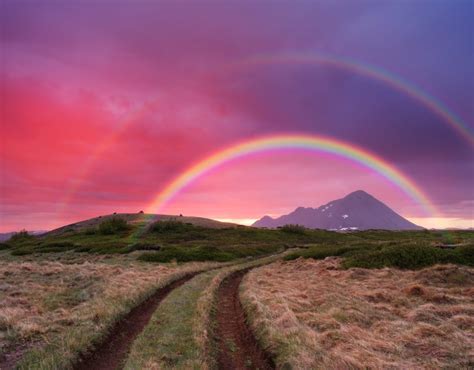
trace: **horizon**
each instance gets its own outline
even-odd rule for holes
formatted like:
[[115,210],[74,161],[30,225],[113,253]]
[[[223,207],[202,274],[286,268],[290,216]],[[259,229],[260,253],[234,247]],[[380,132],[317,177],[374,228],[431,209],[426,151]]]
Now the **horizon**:
[[[216,218],[212,218],[212,219],[220,222],[229,223],[245,226],[253,226],[254,223],[262,218],[269,217],[274,219],[285,215],[280,214],[278,215],[266,214],[261,217],[254,219],[250,219]],[[468,230],[472,229],[472,225],[463,225],[455,227],[436,228],[436,219],[434,225],[423,226],[418,224],[415,219],[405,218],[409,221],[428,230]],[[108,214],[96,215],[92,218],[118,215],[144,213],[141,209],[139,212],[130,212],[116,213],[116,212]],[[23,229],[21,230],[15,230],[6,232],[1,230],[0,233],[5,233],[7,234],[21,231],[36,232],[48,232],[55,229],[43,230],[31,230]],[[321,205],[312,207],[313,206],[297,206],[288,213],[290,213],[300,208],[305,208],[316,209],[326,205],[321,203]],[[176,214],[172,215],[168,214],[151,214],[145,212],[145,215],[166,216],[176,217],[178,218],[184,215],[182,214]],[[361,191],[371,196],[363,190],[357,190],[345,195],[346,196]],[[77,220],[71,224],[75,224],[79,222],[87,221],[85,220]],[[185,215],[188,217],[201,217],[198,215]],[[333,202],[343,198],[332,200],[326,204]],[[68,226],[66,225],[61,225],[60,227]]]
[[474,63],[472,5],[469,1],[418,3],[346,1],[335,4],[323,2],[272,5],[272,13],[264,3],[145,3],[35,2],[5,1],[2,6],[0,40],[4,62],[0,70],[2,103],[0,161],[0,232],[49,230],[100,215],[144,211],[163,214],[182,214],[250,224],[266,215],[274,217],[289,213],[299,206],[314,208],[361,188],[413,223],[429,229],[474,228],[474,77],[471,70]]

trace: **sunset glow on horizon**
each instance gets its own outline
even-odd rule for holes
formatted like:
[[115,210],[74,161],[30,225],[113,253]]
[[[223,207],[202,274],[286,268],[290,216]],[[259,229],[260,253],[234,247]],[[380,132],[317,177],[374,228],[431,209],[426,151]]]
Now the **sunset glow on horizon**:
[[155,2],[19,2],[6,0],[0,10],[2,59],[1,77],[0,202],[0,233],[21,230],[48,230],[95,216],[117,212],[154,212],[205,217],[248,225],[265,215],[276,216],[289,213],[298,207],[317,207],[362,188],[411,221],[427,228],[474,228],[474,66],[472,1],[434,2],[363,1],[274,3],[254,2],[201,2],[195,3]]

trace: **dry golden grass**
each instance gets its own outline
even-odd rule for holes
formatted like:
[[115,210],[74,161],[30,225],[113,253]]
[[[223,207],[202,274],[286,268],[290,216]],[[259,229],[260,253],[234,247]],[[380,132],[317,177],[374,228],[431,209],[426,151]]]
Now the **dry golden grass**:
[[[21,358],[23,354],[32,348],[50,347],[47,352],[53,358],[65,356],[73,359],[76,350],[81,350],[91,333],[101,333],[114,321],[150,294],[157,288],[188,272],[202,270],[219,264],[213,263],[191,263],[178,266],[174,264],[160,265],[135,262],[118,257],[111,261],[102,261],[92,256],[67,264],[56,261],[0,261],[0,357],[7,358],[10,364]],[[50,352],[61,351],[59,355]],[[57,360],[51,360],[50,366]]]
[[253,327],[259,339],[276,354],[278,367],[293,368],[441,368],[474,368],[474,269],[452,265],[436,266],[416,271],[404,271],[391,268],[369,270],[356,268],[345,270],[340,268],[340,260],[335,257],[320,261],[299,259],[289,262],[278,262],[253,270],[245,277],[241,290],[241,296]]

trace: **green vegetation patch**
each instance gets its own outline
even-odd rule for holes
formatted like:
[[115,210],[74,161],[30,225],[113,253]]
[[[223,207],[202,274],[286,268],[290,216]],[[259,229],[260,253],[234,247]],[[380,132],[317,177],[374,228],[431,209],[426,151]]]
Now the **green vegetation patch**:
[[156,368],[181,369],[201,369],[204,365],[200,359],[202,355],[194,334],[194,324],[197,319],[197,303],[202,293],[217,273],[217,271],[212,271],[197,276],[182,286],[172,291],[160,305],[144,330],[135,341],[132,347],[124,369]]
[[453,263],[474,266],[474,244],[464,245],[451,249],[442,249],[435,246],[424,243],[415,242],[404,244],[393,242],[379,243],[381,242],[363,243],[344,246],[315,245],[307,249],[289,254],[285,259],[290,260],[301,257],[306,258],[322,259],[332,256],[339,256],[344,258],[342,265],[346,268],[354,267],[369,268],[395,267],[403,269],[416,269],[438,264]]
[[15,243],[22,242],[30,240],[34,238],[34,236],[30,234],[25,230],[23,230],[19,232],[13,234],[9,240],[9,242]]
[[[128,231],[130,228],[126,220],[116,217],[112,217],[101,222],[98,227],[98,231],[100,234],[107,235],[111,235],[123,232]],[[85,232],[89,232],[91,231],[87,231]]]
[[263,246],[232,246],[219,248],[211,246],[183,247],[168,246],[161,249],[157,252],[152,252],[144,253],[138,257],[139,260],[149,262],[159,262],[164,263],[174,261],[178,262],[201,261],[208,261],[225,262],[245,257],[255,257],[279,251],[279,247]]
[[[98,226],[90,225],[80,229],[59,233],[51,233],[40,236],[33,236],[24,231],[18,233],[0,249],[6,249],[14,256],[22,256],[30,254],[73,252],[97,254],[126,254],[138,251],[144,252],[137,258],[148,262],[227,261],[248,257],[255,257],[273,253],[284,248],[289,249],[300,247],[306,248],[287,257],[293,259],[301,256],[307,258],[324,258],[329,256],[354,257],[347,264],[358,266],[363,264],[362,258],[369,258],[374,267],[379,265],[402,266],[424,266],[431,259],[435,261],[458,261],[454,263],[471,263],[470,250],[465,251],[463,245],[474,245],[474,231],[397,231],[371,230],[345,233],[323,230],[307,229],[298,225],[286,225],[278,229],[264,229],[249,227],[214,228],[195,225],[177,218],[162,220],[151,223],[128,223],[123,217],[113,216],[100,220]],[[396,252],[388,247],[417,247],[422,246],[429,247],[457,245],[453,252],[449,250],[423,252],[409,251],[409,260],[423,261],[407,263],[395,257]],[[418,258],[423,253],[423,258]]]
[[346,258],[343,262],[343,266],[347,268],[354,267],[372,268],[393,267],[397,267],[403,269],[416,269],[438,264],[453,263],[474,266],[474,245],[458,247],[454,249],[441,249],[433,246],[423,245],[396,245],[384,247],[379,250],[361,250],[357,253]]
[[286,233],[300,234],[301,235],[306,233],[306,228],[303,226],[295,224],[288,224],[278,228],[282,231]]

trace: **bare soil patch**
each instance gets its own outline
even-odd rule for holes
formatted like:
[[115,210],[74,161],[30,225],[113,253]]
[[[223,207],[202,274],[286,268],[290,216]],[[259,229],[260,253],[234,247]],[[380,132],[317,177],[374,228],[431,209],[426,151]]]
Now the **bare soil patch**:
[[248,270],[242,270],[232,274],[223,281],[217,292],[217,318],[218,356],[218,369],[243,369],[247,368],[258,369],[274,369],[275,367],[271,358],[265,351],[260,348],[256,339],[247,324],[245,314],[239,298],[239,287],[243,277]]

